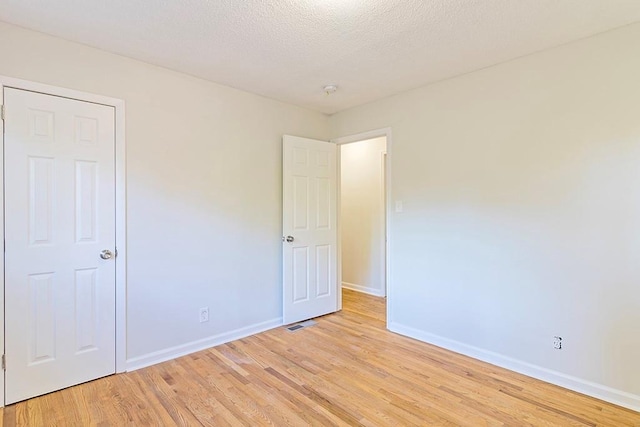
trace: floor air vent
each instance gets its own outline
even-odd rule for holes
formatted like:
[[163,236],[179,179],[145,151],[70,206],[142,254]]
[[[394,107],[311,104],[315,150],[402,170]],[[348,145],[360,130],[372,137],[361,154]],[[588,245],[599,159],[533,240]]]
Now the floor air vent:
[[288,326],[286,329],[291,332],[293,332],[316,324],[318,323],[312,320],[308,320],[294,325]]

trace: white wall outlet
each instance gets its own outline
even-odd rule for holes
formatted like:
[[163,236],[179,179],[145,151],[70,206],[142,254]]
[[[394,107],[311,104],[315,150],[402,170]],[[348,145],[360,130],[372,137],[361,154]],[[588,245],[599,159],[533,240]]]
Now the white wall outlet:
[[558,336],[554,336],[553,345],[554,349],[558,349],[558,350],[562,349],[562,337]]
[[401,201],[396,201],[395,204],[395,211],[396,213],[400,213],[403,212],[403,202]]
[[202,307],[204,308],[200,308],[199,315],[199,319],[200,323],[207,322],[209,321],[209,308],[207,307]]

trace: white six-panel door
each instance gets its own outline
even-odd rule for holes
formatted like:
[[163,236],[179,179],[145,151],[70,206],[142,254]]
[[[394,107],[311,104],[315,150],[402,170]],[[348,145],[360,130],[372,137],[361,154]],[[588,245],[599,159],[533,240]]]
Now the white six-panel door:
[[336,144],[291,136],[284,136],[283,141],[283,303],[283,322],[287,324],[337,311],[338,292],[336,267],[337,261],[337,189]]
[[107,106],[16,89],[4,88],[5,117],[5,249],[6,404],[12,403],[107,375],[115,372],[115,261],[101,258],[101,251],[115,252],[115,161],[114,108]]

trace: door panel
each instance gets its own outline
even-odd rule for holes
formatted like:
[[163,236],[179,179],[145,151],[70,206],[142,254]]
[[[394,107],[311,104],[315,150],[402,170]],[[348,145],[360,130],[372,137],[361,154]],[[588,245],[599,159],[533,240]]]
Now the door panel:
[[283,317],[285,325],[337,311],[338,290],[336,271],[337,258],[336,254],[337,234],[336,221],[337,217],[336,196],[337,187],[336,164],[336,145],[331,143],[284,135],[283,142],[283,228],[284,236],[293,236],[293,242],[283,241],[283,288],[284,302]]
[[5,87],[5,147],[5,299],[6,349],[7,367],[5,375],[6,403],[11,403],[111,374],[115,372],[115,261],[100,259],[102,249],[115,250],[115,159],[114,108],[106,106]]

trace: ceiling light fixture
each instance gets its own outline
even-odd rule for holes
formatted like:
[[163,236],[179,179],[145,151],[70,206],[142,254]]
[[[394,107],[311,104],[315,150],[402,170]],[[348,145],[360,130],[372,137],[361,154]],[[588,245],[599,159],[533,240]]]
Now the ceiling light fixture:
[[327,96],[337,91],[337,89],[338,89],[336,85],[326,85],[323,88],[323,90]]

